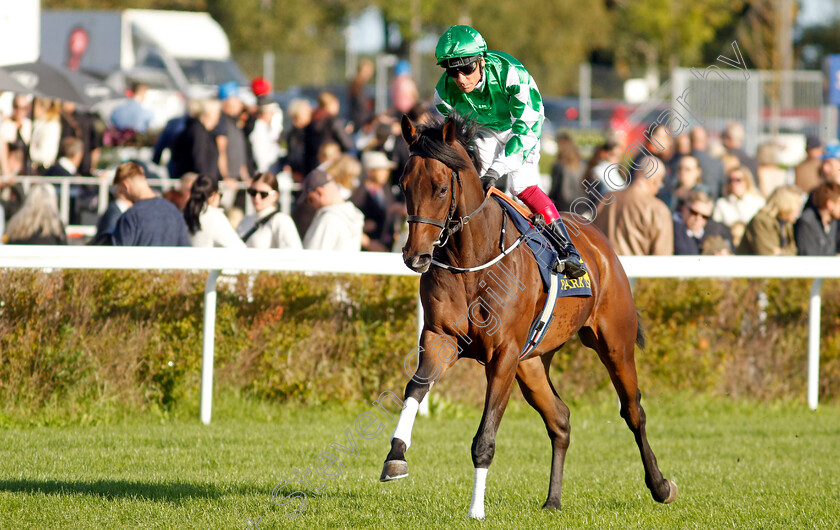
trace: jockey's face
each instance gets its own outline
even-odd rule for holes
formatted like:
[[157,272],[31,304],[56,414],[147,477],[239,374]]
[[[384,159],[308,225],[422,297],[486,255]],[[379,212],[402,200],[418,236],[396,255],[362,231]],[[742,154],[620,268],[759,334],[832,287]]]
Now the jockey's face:
[[485,62],[482,57],[479,61],[479,67],[474,70],[471,74],[466,75],[462,72],[458,73],[457,77],[453,77],[453,80],[460,90],[465,93],[470,93],[475,89],[481,78]]

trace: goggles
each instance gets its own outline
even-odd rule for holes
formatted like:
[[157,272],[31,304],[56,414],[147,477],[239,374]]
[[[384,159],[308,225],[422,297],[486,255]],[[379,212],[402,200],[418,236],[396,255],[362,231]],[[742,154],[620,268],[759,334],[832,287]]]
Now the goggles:
[[479,62],[479,57],[474,56],[472,57],[450,59],[445,68],[446,74],[450,77],[457,78],[459,74],[470,75],[477,69]]

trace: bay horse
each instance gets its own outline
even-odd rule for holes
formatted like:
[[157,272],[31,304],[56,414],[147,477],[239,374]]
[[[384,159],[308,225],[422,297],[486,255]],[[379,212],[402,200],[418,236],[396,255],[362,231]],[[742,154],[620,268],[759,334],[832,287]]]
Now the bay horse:
[[[553,355],[576,331],[583,344],[595,350],[606,368],[620,400],[620,414],[632,432],[641,455],[646,483],[654,500],[665,504],[676,500],[677,485],[663,477],[645,433],[646,418],[640,400],[634,356],[635,345],[645,345],[628,278],[605,236],[596,227],[582,224],[572,239],[587,267],[593,296],[559,298],[549,328],[539,346],[520,359],[531,325],[546,299],[533,251],[524,249],[502,256],[514,244],[520,233],[505,222],[503,208],[483,193],[479,177],[480,163],[471,140],[478,126],[452,114],[443,124],[414,126],[405,115],[401,121],[402,134],[411,152],[401,180],[409,216],[409,232],[402,256],[406,266],[421,274],[420,295],[424,312],[424,324],[420,340],[418,368],[405,388],[404,402],[380,479],[386,481],[405,477],[409,473],[405,456],[419,404],[434,384],[459,357],[472,358],[485,365],[487,385],[483,414],[471,448],[475,474],[469,517],[483,520],[486,475],[495,452],[495,437],[516,379],[527,402],[542,415],[552,446],[552,460],[548,496],[543,508],[560,509],[563,468],[570,437],[569,407],[560,399],[549,378],[549,368]],[[515,296],[502,301],[499,279],[513,275]],[[489,300],[499,302],[491,309]],[[568,226],[569,214],[563,214]]]

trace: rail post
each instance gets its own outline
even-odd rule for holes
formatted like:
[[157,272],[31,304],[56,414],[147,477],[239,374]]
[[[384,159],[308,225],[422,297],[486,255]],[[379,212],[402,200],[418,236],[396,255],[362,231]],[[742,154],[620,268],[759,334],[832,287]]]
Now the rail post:
[[204,309],[202,355],[201,395],[200,410],[200,419],[205,425],[209,425],[211,417],[213,377],[216,304],[216,282],[221,270],[210,270],[206,282],[204,298]]
[[818,405],[819,377],[819,360],[820,354],[819,350],[820,342],[821,314],[821,290],[823,282],[823,278],[817,278],[813,280],[810,296],[809,311],[809,330],[808,353],[808,378],[807,395],[808,405],[811,410],[816,410]]

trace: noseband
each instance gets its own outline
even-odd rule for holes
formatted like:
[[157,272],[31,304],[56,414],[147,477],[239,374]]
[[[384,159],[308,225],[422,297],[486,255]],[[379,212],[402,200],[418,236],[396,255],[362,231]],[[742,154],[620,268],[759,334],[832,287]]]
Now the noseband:
[[442,221],[434,218],[412,215],[407,216],[408,223],[419,223],[430,224],[441,228],[441,231],[436,239],[432,244],[433,247],[443,247],[448,241],[450,236],[465,227],[473,217],[479,213],[484,207],[488,201],[488,196],[485,196],[481,204],[472,212],[468,215],[455,219],[454,216],[457,205],[457,199],[456,180],[459,187],[462,187],[460,176],[457,170],[452,170],[451,177],[451,201],[449,210],[446,219]]

